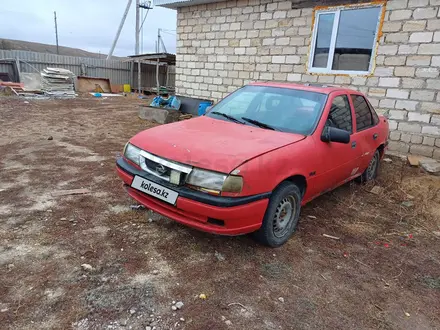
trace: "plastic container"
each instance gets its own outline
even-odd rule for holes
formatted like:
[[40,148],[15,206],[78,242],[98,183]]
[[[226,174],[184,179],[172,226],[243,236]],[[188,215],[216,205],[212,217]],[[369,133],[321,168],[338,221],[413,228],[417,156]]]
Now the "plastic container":
[[201,116],[205,114],[208,107],[212,105],[212,102],[208,101],[204,101],[200,103],[198,109],[198,115]]
[[131,88],[130,84],[124,84],[123,86],[123,90],[125,93],[129,93],[131,92]]

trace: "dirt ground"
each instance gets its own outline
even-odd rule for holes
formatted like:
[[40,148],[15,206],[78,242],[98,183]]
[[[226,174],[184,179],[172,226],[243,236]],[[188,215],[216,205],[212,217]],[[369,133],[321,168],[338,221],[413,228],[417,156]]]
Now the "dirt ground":
[[[350,183],[315,200],[303,208],[299,229],[285,246],[274,250],[260,246],[248,237],[221,237],[195,231],[145,210],[131,210],[133,201],[127,196],[115,171],[115,161],[127,140],[136,133],[153,125],[137,118],[137,105],[146,101],[123,98],[25,101],[21,99],[1,98],[0,104],[0,328],[5,329],[230,329],[440,329],[440,177],[430,176],[396,158],[383,164],[376,184],[384,189],[377,195],[368,191],[373,187]],[[88,188],[91,194],[55,197],[50,194],[61,189]],[[173,302],[183,301],[184,307],[174,312],[171,307]],[[90,264],[94,269],[84,270],[81,264]],[[341,239],[326,238],[324,233]],[[198,298],[203,292],[207,299]]]

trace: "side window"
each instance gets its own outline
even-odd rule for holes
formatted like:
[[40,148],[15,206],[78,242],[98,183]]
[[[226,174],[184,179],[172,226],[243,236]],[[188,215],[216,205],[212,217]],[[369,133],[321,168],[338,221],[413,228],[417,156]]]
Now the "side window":
[[326,125],[344,130],[352,134],[352,116],[350,106],[346,95],[340,95],[342,96],[337,96],[333,99]]
[[[351,95],[352,100],[354,107],[356,118],[357,131],[361,131],[371,127],[378,123],[378,119],[377,114],[375,114],[374,110],[370,109],[369,105],[363,96],[357,95]],[[373,114],[374,111],[374,116]]]

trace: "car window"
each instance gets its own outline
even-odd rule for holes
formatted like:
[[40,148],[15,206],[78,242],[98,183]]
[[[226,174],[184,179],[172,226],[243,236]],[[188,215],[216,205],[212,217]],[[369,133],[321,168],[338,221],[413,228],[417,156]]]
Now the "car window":
[[223,114],[231,116],[247,125],[256,125],[255,122],[257,121],[281,131],[296,133],[307,135],[311,134],[315,128],[323,109],[327,96],[326,94],[289,88],[284,88],[264,86],[254,86],[250,85],[242,88],[231,94],[213,107],[207,116],[222,120],[228,120]]
[[356,121],[357,131],[361,131],[373,126],[378,123],[378,118],[376,113],[372,110],[363,96],[359,95],[351,95],[352,100],[354,107],[356,117]]
[[352,115],[348,99],[346,95],[341,95],[335,97],[332,102],[330,110],[329,115],[326,122],[326,126],[329,126],[341,129],[352,133]]

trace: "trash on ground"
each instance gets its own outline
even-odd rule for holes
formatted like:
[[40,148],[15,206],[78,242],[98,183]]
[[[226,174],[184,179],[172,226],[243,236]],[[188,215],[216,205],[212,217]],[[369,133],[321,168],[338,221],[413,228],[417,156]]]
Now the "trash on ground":
[[329,238],[337,240],[341,239],[338,237],[326,234],[323,234],[323,236]]
[[140,204],[136,205],[130,205],[130,208],[133,210],[138,210],[145,209],[145,206]]
[[199,296],[199,298],[203,300],[207,299],[207,295],[203,293],[202,292]]
[[381,194],[383,192],[384,188],[379,186],[374,186],[369,192],[374,194],[377,195]]
[[88,189],[74,189],[70,190],[62,190],[53,192],[50,194],[54,197],[70,195],[86,194],[90,193],[90,190]]
[[225,259],[224,255],[220,253],[217,251],[216,250],[214,254],[218,261],[224,261]]
[[181,105],[181,101],[175,96],[171,96],[167,99],[166,99],[161,96],[156,96],[153,100],[150,105],[152,107],[170,109],[175,110],[179,110]]
[[311,219],[317,219],[317,217],[312,215],[308,215],[307,217]]
[[390,158],[384,158],[383,161],[389,163],[393,162],[392,161],[392,159]]
[[76,96],[74,88],[74,81],[75,75],[70,70],[59,68],[50,68],[48,67],[41,72],[42,91],[47,95],[54,97],[67,98],[73,98]]
[[409,208],[413,206],[414,206],[414,202],[410,201],[403,201],[401,204],[401,205],[406,207]]

